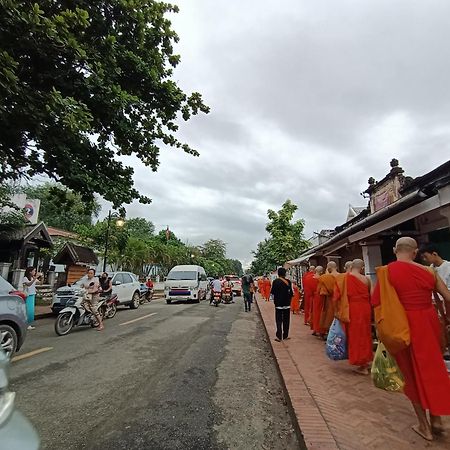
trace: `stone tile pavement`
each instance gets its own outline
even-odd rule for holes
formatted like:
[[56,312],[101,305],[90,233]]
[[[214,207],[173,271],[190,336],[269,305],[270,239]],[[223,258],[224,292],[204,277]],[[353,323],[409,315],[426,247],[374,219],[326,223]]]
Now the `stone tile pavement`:
[[258,297],[257,303],[277,361],[282,377],[307,448],[313,450],[329,450],[333,449],[352,450],[370,450],[375,449],[404,450],[427,449],[446,450],[450,449],[450,417],[446,417],[444,422],[449,432],[432,443],[426,442],[412,431],[411,427],[416,421],[411,405],[403,394],[389,393],[375,388],[372,384],[370,378],[353,373],[347,361],[332,362],[325,356],[324,342],[312,336],[309,328],[303,324],[303,316],[291,316],[290,340],[279,343],[274,341],[275,334],[274,305]]

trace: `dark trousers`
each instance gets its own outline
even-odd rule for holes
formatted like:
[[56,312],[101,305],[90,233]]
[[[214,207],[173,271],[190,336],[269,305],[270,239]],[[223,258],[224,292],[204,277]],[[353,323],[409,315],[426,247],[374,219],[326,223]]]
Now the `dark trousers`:
[[290,316],[290,308],[288,309],[275,309],[276,328],[277,326],[276,337],[279,339],[287,339],[289,334]]
[[244,293],[244,301],[245,311],[251,311],[252,297],[252,293]]

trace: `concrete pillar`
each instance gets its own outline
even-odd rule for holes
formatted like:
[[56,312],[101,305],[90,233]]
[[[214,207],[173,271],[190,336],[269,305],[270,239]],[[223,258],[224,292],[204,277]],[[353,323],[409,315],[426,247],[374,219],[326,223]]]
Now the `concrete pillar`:
[[361,243],[363,258],[365,266],[365,273],[371,280],[373,284],[376,282],[376,275],[375,268],[382,265],[381,245],[381,241],[374,242],[367,242]]
[[11,283],[16,289],[21,290],[22,290],[23,284],[23,280],[25,273],[25,269],[15,269],[14,271],[13,269],[13,274],[12,283]]
[[4,262],[0,262],[0,276],[4,278],[5,280],[9,280],[8,279],[10,268],[12,264],[10,263]]
[[47,283],[53,288],[56,279],[56,275],[55,271],[48,271],[47,276]]

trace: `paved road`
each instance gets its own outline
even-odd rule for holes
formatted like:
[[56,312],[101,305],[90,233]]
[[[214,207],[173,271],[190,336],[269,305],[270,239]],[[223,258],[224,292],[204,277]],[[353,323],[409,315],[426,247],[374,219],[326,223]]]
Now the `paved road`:
[[114,319],[106,321],[106,331],[100,332],[86,328],[79,329],[64,337],[56,337],[52,318],[38,321],[36,330],[32,331],[19,355],[33,355],[13,363],[11,370],[12,387],[17,392],[18,406],[33,422],[41,435],[43,449],[246,449],[295,449],[299,446],[285,402],[277,372],[262,329],[262,325],[257,311],[243,312],[242,299],[235,304],[212,307],[207,303],[166,305],[161,299],[142,306],[136,311],[120,310]]

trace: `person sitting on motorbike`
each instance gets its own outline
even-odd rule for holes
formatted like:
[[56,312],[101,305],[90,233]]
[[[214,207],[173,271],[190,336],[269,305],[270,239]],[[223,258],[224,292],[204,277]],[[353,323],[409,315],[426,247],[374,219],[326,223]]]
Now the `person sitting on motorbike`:
[[218,277],[214,277],[214,279],[211,284],[212,284],[210,303],[211,304],[212,304],[214,299],[214,294],[215,292],[219,292],[221,295],[222,289],[222,284]]
[[87,295],[82,304],[85,309],[91,312],[94,316],[98,323],[97,331],[102,331],[104,327],[101,315],[98,311],[99,293],[101,289],[99,278],[95,276],[95,269],[90,268],[92,269],[88,269],[87,278],[80,286],[86,290]]
[[112,278],[108,276],[108,273],[104,272],[103,272],[99,280],[100,284],[101,290],[100,296],[105,297],[110,297],[112,293],[112,287],[113,289],[112,282]]
[[232,284],[229,276],[226,276],[225,279],[222,284],[222,291],[230,295],[230,301],[234,300],[233,299]]
[[152,289],[153,289],[154,285],[153,282],[150,277],[149,277],[146,282],[146,284],[147,288]]

